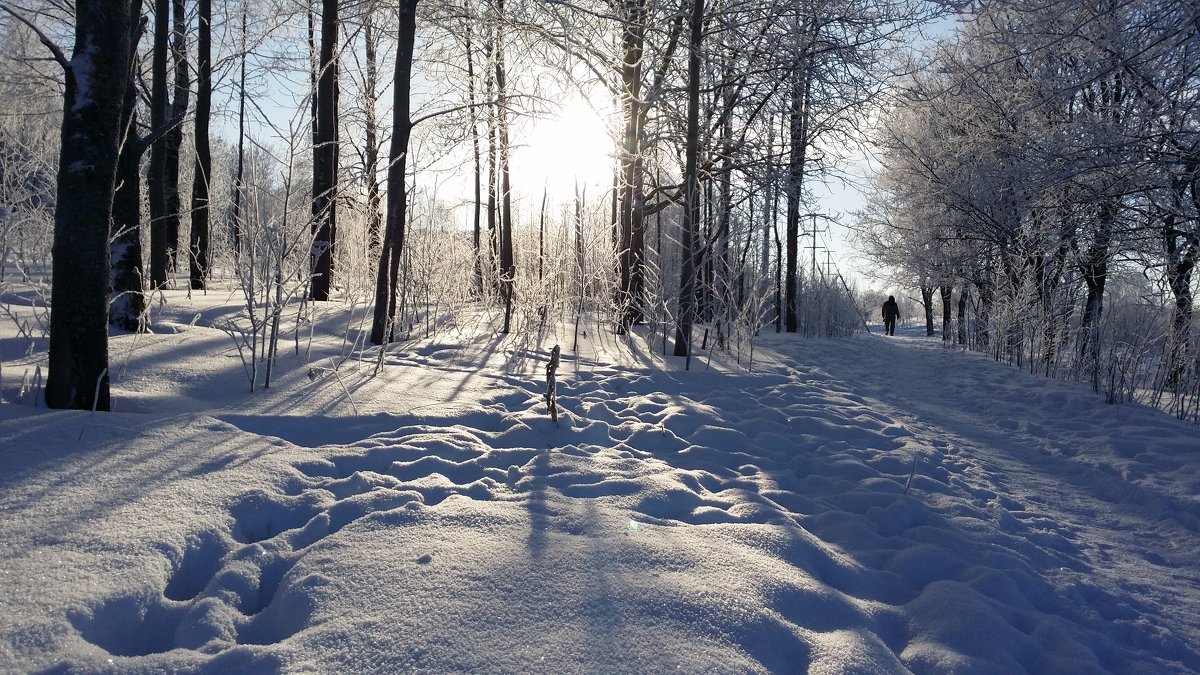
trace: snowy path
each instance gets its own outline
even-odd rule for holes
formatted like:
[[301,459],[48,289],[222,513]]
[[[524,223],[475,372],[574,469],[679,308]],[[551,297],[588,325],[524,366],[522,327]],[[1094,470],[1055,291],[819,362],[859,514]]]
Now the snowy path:
[[[858,383],[855,391],[879,401],[932,452],[922,452],[922,465],[942,465],[951,475],[950,482],[969,495],[970,506],[992,516],[996,536],[1022,537],[1021,547],[1005,541],[998,545],[1031,552],[1028,559],[1043,561],[1047,578],[1105,620],[1144,628],[1145,615],[1163,612],[1162,623],[1189,642],[1194,653],[1200,633],[1200,529],[1197,472],[1200,449],[1194,436],[1181,438],[1155,424],[1156,413],[1132,406],[1104,406],[1074,386],[1042,380],[1011,368],[980,364],[964,373],[959,362],[949,371],[946,352],[937,342],[899,338],[874,353],[879,359],[836,362],[827,371],[839,380]],[[1147,650],[1158,651],[1175,641],[1163,629],[1137,636]],[[979,355],[963,355],[959,358],[987,361]],[[887,380],[871,376],[879,372],[891,373]]]
[[[563,423],[555,428],[540,401],[542,356],[485,340],[469,348],[433,343],[392,353],[381,377],[287,374],[271,392],[203,413],[156,419],[129,413],[92,424],[81,447],[79,413],[0,417],[0,442],[15,471],[1,479],[0,671],[74,667],[82,671],[605,672],[1193,672],[1200,668],[1200,430],[1137,406],[1108,406],[1080,385],[1050,381],[919,338],[866,336],[831,342],[770,335],[760,341],[755,372],[671,371],[607,353],[564,357],[559,392]],[[350,415],[348,394],[363,415]]]

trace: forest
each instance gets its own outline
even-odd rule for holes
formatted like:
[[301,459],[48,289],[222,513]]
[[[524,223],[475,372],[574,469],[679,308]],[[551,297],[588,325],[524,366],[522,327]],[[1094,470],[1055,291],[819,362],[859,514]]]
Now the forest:
[[[1189,673],[1200,671],[1200,312],[1200,4],[1190,0],[559,0],[0,0],[0,667],[0,672]],[[881,304],[898,299],[901,329],[881,335]]]
[[[110,335],[154,330],[168,288],[235,295],[240,310],[213,323],[235,343],[252,388],[270,386],[273,363],[287,336],[314,330],[313,308],[332,302],[360,310],[360,325],[346,327],[346,340],[381,363],[387,347],[487,313],[503,335],[582,323],[584,315],[689,365],[699,350],[747,351],[763,331],[830,337],[851,335],[879,318],[878,284],[914,298],[928,335],[1047,377],[1083,381],[1110,402],[1138,400],[1200,422],[1200,368],[1195,267],[1200,254],[1200,7],[1187,0],[944,2],[913,0],[431,0],[365,1],[0,0],[0,320],[15,322],[31,353],[45,349],[45,404],[55,408],[110,410]],[[871,272],[862,280],[817,257],[819,228],[844,228]],[[557,126],[559,164],[537,166],[529,147],[536,130]],[[830,185],[851,186],[863,195],[862,208],[834,214],[818,197]],[[5,306],[17,296],[37,308],[31,320]]]

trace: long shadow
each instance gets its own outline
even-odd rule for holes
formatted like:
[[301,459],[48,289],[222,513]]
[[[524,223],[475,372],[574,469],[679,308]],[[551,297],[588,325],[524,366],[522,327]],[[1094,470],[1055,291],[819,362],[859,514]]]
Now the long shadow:
[[547,501],[546,485],[541,478],[548,470],[551,462],[551,451],[547,450],[538,454],[532,464],[534,471],[533,475],[528,478],[526,509],[529,515],[530,529],[527,540],[527,544],[534,558],[540,558],[544,551],[547,543],[547,531],[550,521],[550,508]]
[[[904,348],[884,345],[877,360],[799,364],[787,378],[778,374],[667,374],[660,371],[622,371],[625,377],[608,380],[614,391],[577,380],[560,385],[560,397],[567,408],[586,398],[614,432],[625,418],[602,412],[631,410],[653,395],[693,414],[661,417],[642,409],[637,418],[668,431],[679,443],[641,442],[655,439],[652,433],[612,439],[638,456],[663,462],[684,486],[644,515],[687,526],[706,522],[767,522],[783,526],[796,543],[792,561],[842,595],[900,607],[923,597],[928,588],[972,597],[981,607],[995,603],[1036,623],[1051,620],[1085,645],[1107,640],[1092,632],[1104,629],[1068,608],[1067,612],[1043,599],[1054,596],[1051,581],[1065,569],[1086,572],[1090,567],[1070,528],[1036,531],[1011,517],[1002,528],[966,529],[956,523],[963,515],[987,523],[994,518],[994,507],[971,506],[983,498],[1004,505],[1003,495],[983,493],[954,476],[954,467],[933,456],[933,478],[917,477],[917,491],[904,495],[913,441],[928,442],[939,437],[937,422],[953,423],[934,414],[927,420],[900,387],[890,388],[879,376]],[[801,625],[832,630],[838,622],[828,623],[829,611],[848,625],[861,619],[845,608],[826,611],[825,618],[792,609],[805,603],[781,600],[777,609]],[[756,400],[761,408],[781,411],[782,419],[736,419],[722,414],[721,401],[737,401],[732,410]],[[752,504],[764,516],[723,516],[706,504],[732,500]],[[1110,665],[1137,663],[1138,636],[1102,658]],[[884,622],[877,627],[884,643],[896,648],[911,636],[893,622]],[[949,425],[967,438],[994,442],[1003,449],[1004,439],[975,427]],[[981,572],[1007,579],[1017,596],[1008,595],[1001,588],[976,587]],[[711,426],[737,429],[740,425],[756,426],[758,433],[714,434],[696,420],[711,416]],[[1129,600],[1096,588],[1089,590],[1101,604],[1121,605]],[[1168,659],[1196,659],[1196,651],[1177,644],[1165,652]],[[902,427],[919,425],[917,438]],[[912,399],[932,396],[934,392],[918,391]],[[606,496],[603,490],[572,494]],[[843,400],[843,407],[831,409],[832,401]],[[913,374],[903,372],[898,377],[909,382]]]
[[[503,343],[502,336],[493,336],[472,345],[442,345],[420,341],[408,343],[392,343],[385,348],[383,369],[375,374],[379,347],[374,347],[351,356],[335,374],[321,374],[316,382],[318,388],[332,388],[339,393],[343,385],[353,401],[359,401],[363,395],[370,395],[379,386],[402,381],[405,387],[425,392],[426,396],[420,399],[419,408],[456,402],[476,382],[498,377],[481,366],[490,362]],[[352,407],[341,395],[330,397],[328,402],[315,404],[311,401],[322,393],[317,387],[310,392],[301,392],[298,400],[294,393],[274,403],[269,392],[263,392],[255,408],[265,415],[284,414],[294,409],[299,399],[313,414],[345,417]],[[406,414],[416,412],[416,407],[408,410],[387,411],[392,414]],[[329,361],[315,360],[314,365],[326,368]],[[444,358],[447,350],[455,354],[451,359]],[[430,358],[435,352],[439,358]],[[346,363],[355,364],[347,369]]]
[[[131,503],[144,496],[147,486],[158,487],[243,464],[271,450],[266,447],[248,453],[241,439],[231,436],[223,438],[211,430],[199,431],[191,438],[173,437],[171,446],[173,460],[165,461],[159,456],[148,459],[143,454],[130,452],[130,432],[154,437],[154,429],[144,432],[135,428],[112,429],[92,422],[86,430],[88,444],[72,442],[89,413],[59,412],[47,415],[42,425],[30,427],[26,437],[38,439],[39,444],[7,449],[4,453],[9,468],[0,477],[0,494],[4,495],[5,527],[18,540],[54,544],[73,532],[86,532],[93,521],[102,521],[114,509]],[[67,512],[41,512],[38,507],[69,491],[74,509]],[[159,455],[168,448],[153,449],[143,442],[144,451]],[[93,489],[98,481],[106,485],[104,490]],[[89,502],[83,498],[84,494],[94,497]],[[37,517],[21,515],[25,510]],[[17,549],[5,549],[13,554]]]

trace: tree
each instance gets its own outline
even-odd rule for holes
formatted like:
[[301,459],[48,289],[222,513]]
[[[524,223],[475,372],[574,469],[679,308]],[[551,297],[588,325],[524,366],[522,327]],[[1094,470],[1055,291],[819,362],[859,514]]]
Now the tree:
[[366,71],[363,94],[366,113],[364,123],[364,175],[366,179],[368,232],[368,257],[378,258],[381,242],[381,217],[380,210],[381,194],[378,177],[379,144],[378,137],[379,125],[376,110],[376,104],[379,94],[377,44],[375,32],[375,10],[373,5],[368,5],[364,18],[363,31]]
[[168,271],[175,270],[180,243],[180,226],[182,214],[182,202],[180,191],[181,150],[183,143],[183,122],[188,110],[190,94],[190,69],[187,57],[187,20],[184,0],[171,0],[172,27],[170,56],[173,67],[173,93],[170,104],[168,127],[160,141],[165,153],[165,174],[163,178],[165,205],[164,217],[167,248],[169,252]]
[[409,141],[413,125],[411,114],[411,82],[416,29],[416,13],[418,0],[400,0],[398,33],[393,88],[393,126],[387,177],[387,206],[383,244],[378,268],[371,338],[372,344],[383,345],[392,340],[395,316],[395,294],[397,290],[400,261],[405,241],[405,220],[407,212],[407,194],[406,177]]
[[[168,150],[165,143],[155,142],[150,149],[151,154],[148,175],[148,185],[150,208],[150,288],[166,287],[172,253],[169,237],[170,231],[168,219]],[[169,118],[169,103],[167,73],[171,0],[155,0],[151,74],[150,123],[152,129],[161,129],[167,126]]]
[[44,46],[38,41],[38,34],[17,22],[7,22],[0,30],[0,60],[7,65],[0,80],[0,100],[21,102],[21,106],[0,117],[0,284],[14,269],[25,279],[36,269],[49,269],[52,259],[55,178],[60,120],[58,109],[61,105],[61,71],[55,62],[44,58]]
[[320,53],[316,97],[315,141],[313,165],[313,230],[311,299],[322,301],[328,300],[332,282],[333,258],[336,236],[336,197],[338,158],[338,62],[336,57],[339,25],[338,0],[322,0],[321,33]]
[[195,122],[195,143],[196,153],[191,202],[191,221],[189,255],[190,288],[197,290],[205,288],[210,262],[209,201],[212,166],[209,134],[212,88],[211,24],[212,20],[211,0],[198,0],[197,79],[196,117]]
[[687,103],[687,116],[683,199],[684,209],[681,237],[681,252],[682,258],[678,320],[674,351],[674,356],[686,356],[690,365],[692,329],[695,318],[695,306],[697,282],[696,248],[697,230],[700,218],[699,151],[699,118],[701,75],[701,49],[703,44],[704,0],[692,0],[689,24],[689,44]]
[[481,221],[482,193],[481,186],[482,172],[478,123],[479,114],[476,102],[476,77],[474,64],[475,60],[472,27],[474,20],[474,14],[470,7],[470,0],[467,1],[464,13],[464,48],[467,68],[468,114],[470,133],[472,145],[473,187],[473,202],[472,235],[474,254],[472,285],[472,293],[483,296],[483,267],[484,251],[481,240]]
[[[124,96],[122,115],[122,142],[118,161],[117,178],[113,200],[111,259],[112,281],[112,296],[109,309],[109,323],[128,331],[142,330],[146,304],[144,289],[145,282],[142,258],[141,233],[141,160],[147,146],[137,134],[136,88],[130,84]],[[140,9],[141,1],[136,0],[135,7]]]
[[134,4],[128,0],[77,0],[74,48],[70,59],[44,35],[39,35],[65,73],[64,99],[55,220],[52,305],[46,400],[48,407],[108,410],[110,406],[107,337],[109,295],[111,290],[109,236],[117,164],[120,150],[125,95],[131,79],[135,25]]
[[[1103,374],[1126,365],[1101,363],[1101,358],[1120,358],[1119,336],[1105,334],[1106,299],[1114,272],[1130,269],[1161,284],[1161,387],[1173,388],[1192,368],[1193,270],[1200,257],[1200,202],[1196,201],[1198,60],[1193,7],[1171,0],[1089,3],[1059,0],[1051,3],[1017,2],[977,6],[963,21],[955,39],[940,46],[926,74],[915,78],[889,120],[883,143],[888,153],[878,185],[890,198],[873,220],[890,228],[894,249],[931,261],[929,282],[945,287],[958,282],[974,287],[976,346],[990,346],[995,356],[1053,371],[1065,359],[1073,376],[1088,377],[1099,392]],[[899,265],[911,272],[919,267],[912,256]],[[1004,338],[990,343],[989,333]]]
[[499,278],[501,294],[505,304],[505,315],[502,333],[510,333],[515,287],[516,268],[513,244],[512,193],[510,165],[509,106],[505,51],[504,30],[498,23],[503,21],[505,12],[504,0],[494,0],[496,22],[494,65],[496,75],[495,80],[497,100],[497,137],[499,156],[501,210],[499,226]]
[[619,329],[626,330],[643,319],[644,253],[644,217],[641,190],[643,123],[642,105],[642,70],[645,24],[647,13],[645,0],[621,0],[620,9],[622,21],[621,40],[621,101],[625,120],[619,168],[620,181],[617,255],[619,260],[621,299],[624,309]]
[[[808,60],[812,58],[810,45],[802,44],[794,48],[796,61],[789,71],[789,102],[787,114],[789,146],[787,168],[786,197],[786,257],[784,281],[785,325],[786,332],[795,332],[798,328],[798,241],[800,234],[801,201],[805,175],[806,152],[810,141],[808,125],[811,108],[811,72]],[[801,27],[798,16],[793,28],[795,35],[804,36],[817,30],[816,23]],[[816,40],[813,36],[808,41]]]

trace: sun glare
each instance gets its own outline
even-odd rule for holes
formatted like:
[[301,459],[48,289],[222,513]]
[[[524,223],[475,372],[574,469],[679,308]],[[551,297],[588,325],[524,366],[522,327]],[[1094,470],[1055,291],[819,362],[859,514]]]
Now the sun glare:
[[576,184],[582,189],[585,185],[589,194],[598,194],[597,187],[611,185],[614,145],[608,130],[598,115],[583,101],[576,99],[565,105],[557,115],[534,122],[524,143],[513,152],[514,181],[521,184],[520,191],[539,194],[544,184],[551,199],[560,202],[569,201],[573,196]]

